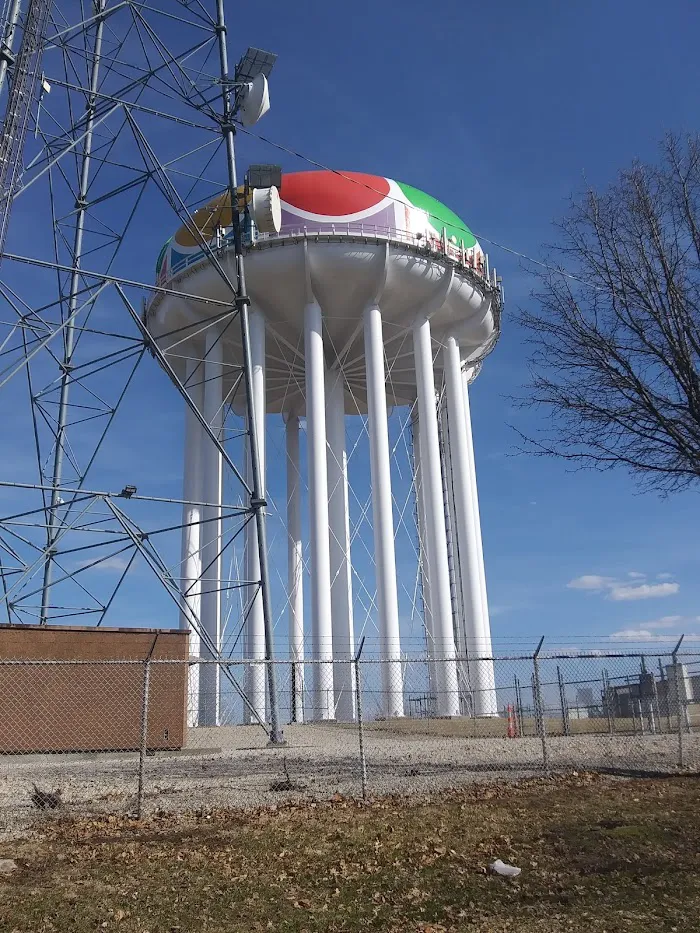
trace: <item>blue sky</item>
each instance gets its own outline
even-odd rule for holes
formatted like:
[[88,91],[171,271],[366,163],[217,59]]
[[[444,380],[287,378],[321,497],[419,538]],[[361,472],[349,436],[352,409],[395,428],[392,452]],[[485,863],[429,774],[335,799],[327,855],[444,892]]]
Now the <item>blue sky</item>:
[[[570,472],[563,462],[513,455],[517,440],[511,425],[531,433],[543,415],[514,408],[509,398],[522,392],[528,352],[516,319],[532,285],[516,257],[489,244],[490,239],[533,257],[556,235],[551,223],[565,210],[568,195],[586,182],[603,187],[634,158],[655,159],[658,140],[668,130],[696,130],[700,65],[697,49],[700,7],[690,2],[653,3],[645,0],[572,4],[555,2],[470,4],[447,0],[436,6],[412,0],[382,4],[358,0],[351,5],[307,0],[298,4],[269,0],[264,4],[229,4],[231,58],[248,45],[272,49],[280,55],[271,80],[272,111],[259,126],[260,133],[333,168],[386,175],[417,186],[445,202],[471,226],[503,277],[507,301],[502,338],[472,390],[472,410],[494,645],[530,644],[538,635],[584,647],[614,632],[637,631],[644,640],[700,632],[700,578],[697,540],[698,490],[663,499],[638,492],[625,472]],[[178,495],[181,418],[179,402],[160,372],[142,367],[126,409],[127,426],[95,481],[128,475],[153,494]],[[135,270],[146,277],[173,222],[161,212],[129,260]],[[239,163],[280,160],[287,171],[311,167],[257,141],[239,140]],[[271,475],[271,484],[280,488],[280,475]],[[173,611],[158,601],[164,618]],[[117,471],[120,456],[128,466]]]
[[[527,306],[531,284],[517,259],[483,242],[483,236],[533,256],[555,235],[551,223],[564,211],[569,194],[587,182],[605,186],[632,158],[654,159],[660,137],[668,130],[696,129],[700,60],[696,52],[700,9],[690,2],[633,2],[570,4],[556,2],[475,4],[446,1],[435,7],[410,0],[401,4],[353,3],[353,7],[317,2],[265,4],[245,16],[245,41],[273,49],[280,55],[274,75],[274,110],[259,131],[333,167],[386,174],[421,187],[451,206],[479,236],[504,279],[507,301],[502,338],[474,386],[472,408],[493,631],[497,642],[542,633],[556,638],[641,629],[644,623],[681,616],[671,627],[653,629],[659,635],[700,628],[700,582],[697,545],[698,491],[661,499],[652,494],[640,495],[626,473],[569,472],[565,463],[512,455],[516,440],[509,424],[531,431],[540,415],[514,409],[508,397],[519,393],[526,374],[527,349],[517,323],[518,308]],[[649,583],[664,583],[656,575],[669,573],[679,589],[669,595],[620,599],[612,580],[633,581],[629,574],[646,574]],[[566,584],[586,574],[604,577],[599,589],[572,589]]]

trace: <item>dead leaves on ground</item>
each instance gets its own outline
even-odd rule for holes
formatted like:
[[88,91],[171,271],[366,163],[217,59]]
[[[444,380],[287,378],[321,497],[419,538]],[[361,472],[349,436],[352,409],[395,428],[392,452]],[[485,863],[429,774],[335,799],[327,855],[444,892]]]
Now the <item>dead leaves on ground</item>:
[[[178,930],[227,930],[349,931],[370,929],[430,933],[497,933],[502,930],[641,931],[636,914],[654,918],[656,930],[669,930],[683,910],[700,911],[699,868],[692,835],[700,828],[699,791],[691,780],[628,782],[586,774],[501,785],[479,785],[415,799],[400,795],[364,802],[337,797],[325,802],[290,802],[254,811],[203,810],[180,816],[159,812],[140,822],[115,816],[83,821],[51,820],[41,826],[41,838],[17,846],[21,877],[5,885],[0,905],[0,927],[33,933],[38,930],[115,930],[132,933]],[[519,879],[493,878],[485,868],[497,856],[524,868]]]

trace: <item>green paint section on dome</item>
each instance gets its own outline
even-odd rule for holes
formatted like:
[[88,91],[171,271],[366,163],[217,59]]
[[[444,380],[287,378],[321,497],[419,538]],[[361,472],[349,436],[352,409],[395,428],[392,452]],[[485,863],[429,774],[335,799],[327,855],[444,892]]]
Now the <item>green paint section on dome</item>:
[[172,236],[163,246],[158,257],[156,265],[156,274],[159,274],[161,269],[166,252],[170,245],[172,241]]
[[402,182],[396,182],[411,204],[429,214],[430,223],[441,233],[443,227],[446,228],[448,238],[455,237],[458,243],[463,240],[466,249],[470,249],[476,244],[476,238],[460,218],[452,211],[436,199],[422,191]]

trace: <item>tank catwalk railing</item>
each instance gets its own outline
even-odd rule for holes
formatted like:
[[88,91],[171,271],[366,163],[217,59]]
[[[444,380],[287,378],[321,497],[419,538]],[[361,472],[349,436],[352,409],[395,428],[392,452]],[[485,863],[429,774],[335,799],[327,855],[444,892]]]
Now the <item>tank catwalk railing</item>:
[[[363,241],[374,242],[388,242],[410,247],[426,254],[445,257],[458,264],[460,268],[474,272],[477,276],[499,292],[502,299],[502,284],[495,267],[490,267],[489,256],[478,249],[465,247],[464,242],[448,237],[445,230],[441,237],[429,236],[423,233],[392,227],[360,222],[348,222],[323,225],[314,224],[311,228],[295,226],[283,227],[278,234],[261,233],[248,229],[245,238],[245,244],[248,248],[272,245],[277,241],[327,238],[358,238]],[[163,285],[168,281],[205,259],[205,250],[189,253],[163,271],[159,277],[158,285]],[[230,249],[233,233],[232,228],[219,228],[209,245],[218,250]]]
[[[305,661],[306,679],[296,657],[276,661],[287,744],[282,748],[268,748],[266,731],[258,725],[241,726],[240,695],[232,689],[212,693],[207,708],[218,704],[219,726],[195,718],[201,700],[186,691],[192,667],[199,669],[198,685],[233,684],[252,663],[263,668],[265,661],[238,660],[50,660],[0,659],[3,716],[0,725],[0,830],[22,831],[42,812],[32,809],[32,785],[60,796],[58,807],[69,814],[128,813],[276,803],[283,797],[362,796],[452,787],[467,782],[512,779],[573,770],[601,771],[623,775],[700,772],[700,653],[494,656],[496,715],[475,715],[482,704],[477,691],[449,682],[456,663],[466,665],[487,659],[402,657],[401,694],[406,716],[387,719],[386,712],[396,696],[387,696],[383,660],[362,655],[335,663],[335,683],[351,684],[349,722],[331,722],[326,715],[335,695],[330,685],[324,697],[324,678],[330,669],[324,660]],[[458,691],[459,716],[439,715]],[[435,682],[446,685],[448,702],[435,691]]]
[[[443,255],[467,268],[474,270],[484,279],[494,286],[499,282],[495,268],[490,269],[488,255],[475,248],[466,248],[463,241],[458,241],[455,236],[448,238],[445,230],[440,238],[399,228],[361,222],[336,223],[324,225],[314,224],[311,228],[295,226],[283,227],[279,234],[261,234],[254,230],[248,232],[247,246],[285,238],[348,237],[389,240],[400,244],[409,245],[430,253]],[[218,246],[224,246],[229,233],[223,227],[218,233]]]

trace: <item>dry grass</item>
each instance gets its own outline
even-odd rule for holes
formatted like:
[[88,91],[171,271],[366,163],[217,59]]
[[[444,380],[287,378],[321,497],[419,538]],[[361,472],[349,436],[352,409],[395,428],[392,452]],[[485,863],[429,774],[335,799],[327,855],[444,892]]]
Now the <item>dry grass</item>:
[[[506,738],[508,725],[505,716],[489,718],[456,717],[452,718],[407,718],[387,720],[377,719],[364,723],[367,732],[385,732],[406,735],[434,735],[448,737],[477,738]],[[607,717],[578,719],[569,718],[570,735],[599,735],[607,737],[612,733]],[[639,720],[617,716],[613,720],[612,734],[619,736],[642,736]],[[546,734],[551,737],[564,735],[562,717],[546,716],[545,721]],[[676,734],[678,730],[678,720],[676,716],[662,718],[658,734]],[[523,737],[538,737],[537,721],[532,717],[523,717]],[[700,711],[695,704],[689,711],[691,724],[696,731],[700,725]],[[337,724],[342,728],[355,729],[355,724]],[[648,736],[648,726],[644,729]]]
[[[176,816],[159,815],[140,824],[120,818],[75,822],[47,818],[36,838],[7,845],[0,856],[16,858],[20,869],[0,884],[0,929],[9,933],[122,931],[128,933],[295,931],[345,931],[380,930],[395,933],[461,931],[537,933],[637,933],[696,930],[700,907],[700,782],[693,778],[635,781],[578,775],[506,786],[473,786],[423,799],[389,798],[362,804],[342,799],[249,812],[223,811]],[[497,856],[523,867],[516,882],[490,876],[484,869]]]

